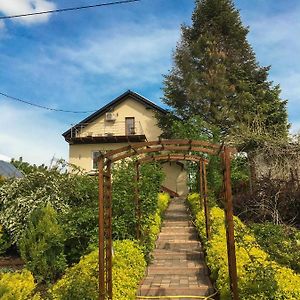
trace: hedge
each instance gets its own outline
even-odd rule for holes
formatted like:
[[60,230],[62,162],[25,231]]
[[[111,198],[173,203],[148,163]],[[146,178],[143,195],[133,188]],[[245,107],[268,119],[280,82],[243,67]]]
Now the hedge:
[[148,217],[147,220],[144,220],[144,224],[142,226],[142,230],[141,243],[142,243],[144,247],[144,251],[147,262],[149,262],[151,253],[155,247],[155,243],[160,232],[162,220],[162,217],[164,212],[168,206],[170,201],[170,197],[169,194],[165,193],[159,193],[158,196],[157,208],[155,212]]
[[[146,265],[142,249],[135,241],[125,240],[121,241],[115,241],[113,244],[114,249],[113,266],[113,296],[115,300],[135,299],[137,285],[143,276],[145,271]],[[98,250],[96,250],[81,259],[79,263],[68,269],[63,277],[55,284],[50,292],[51,298],[57,300],[94,300],[98,299]]]
[[[153,249],[155,242],[160,231],[162,213],[168,206],[170,199],[169,194],[158,194],[158,207],[155,213],[148,218],[150,218],[149,225],[143,233],[146,238],[142,241],[143,247],[136,241],[129,240],[113,241],[114,252],[113,261],[113,300],[128,300],[135,299],[138,284],[144,276],[146,268],[145,252],[148,253],[149,249]],[[94,300],[98,299],[98,249],[80,259],[79,263],[68,269],[65,274],[52,288],[50,292],[51,299],[56,300]]]
[[[277,300],[295,300],[300,299],[300,276],[287,267],[283,267],[271,260],[269,256],[258,244],[248,228],[241,222],[239,218],[234,217],[235,228],[236,250],[239,294],[241,300],[250,300],[255,299],[268,300],[272,299]],[[207,255],[207,264],[211,271],[211,276],[216,282],[216,287],[220,294],[220,300],[230,300],[228,266],[226,244],[226,236],[224,211],[217,207],[212,207],[210,211],[211,223],[212,229],[211,240],[204,243]],[[187,198],[195,218],[195,224],[201,236],[205,237],[205,218],[203,209],[200,209],[199,200],[199,194],[192,194]]]
[[0,299],[3,300],[41,300],[40,294],[33,294],[36,287],[33,276],[28,270],[24,269],[22,272],[4,273],[0,274]]

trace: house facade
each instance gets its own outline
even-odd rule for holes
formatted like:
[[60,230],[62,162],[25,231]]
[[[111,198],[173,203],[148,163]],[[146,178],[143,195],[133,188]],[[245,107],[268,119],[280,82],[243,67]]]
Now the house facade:
[[[69,129],[63,135],[65,139],[69,144],[69,163],[76,165],[82,168],[87,172],[91,174],[95,173],[97,168],[97,159],[100,151],[103,152],[139,142],[158,140],[162,132],[157,125],[156,113],[166,114],[166,111],[149,100],[138,94],[132,91],[127,91],[97,111]],[[187,174],[182,164],[172,163],[169,162],[162,165],[166,176],[163,186],[181,195],[187,194]]]

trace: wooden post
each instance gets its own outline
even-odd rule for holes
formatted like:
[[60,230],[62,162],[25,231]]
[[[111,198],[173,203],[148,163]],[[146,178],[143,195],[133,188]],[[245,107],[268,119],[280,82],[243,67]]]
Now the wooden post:
[[106,291],[105,284],[105,255],[104,251],[105,245],[104,228],[105,224],[104,223],[104,169],[103,171],[104,165],[104,161],[103,157],[100,157],[98,163],[99,177],[98,196],[99,210],[98,208],[99,218],[98,230],[99,238],[99,300],[105,300],[105,295]]
[[231,295],[233,300],[239,300],[238,289],[238,280],[237,275],[236,256],[235,246],[234,231],[233,208],[232,199],[231,182],[230,159],[230,150],[226,147],[224,147],[222,155],[224,166],[224,181],[225,213],[226,226],[227,244],[228,264],[230,283],[230,287]]
[[206,231],[206,236],[207,240],[210,240],[210,229],[210,213],[208,203],[208,194],[207,181],[206,166],[204,161],[202,161],[203,179],[203,191],[204,209],[205,213]]
[[140,205],[139,192],[139,180],[140,176],[139,169],[140,164],[137,162],[135,165],[136,172],[135,177],[135,204],[136,222],[136,237],[139,241],[140,237],[140,231],[141,213]]
[[106,196],[105,198],[107,202],[106,205],[107,210],[106,221],[107,226],[106,239],[106,281],[107,287],[108,299],[112,299],[112,245],[112,196],[111,175],[111,162],[109,159],[107,163],[106,190]]
[[200,201],[199,205],[200,203],[200,208],[204,207],[203,206],[203,170],[202,166],[203,166],[202,162],[204,161],[200,160],[199,163],[199,197],[200,195],[199,199]]

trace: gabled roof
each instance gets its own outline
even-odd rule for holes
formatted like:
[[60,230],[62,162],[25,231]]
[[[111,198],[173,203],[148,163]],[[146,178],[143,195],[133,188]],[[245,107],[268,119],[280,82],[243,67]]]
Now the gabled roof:
[[[140,95],[135,92],[128,90],[107,104],[74,126],[74,127],[84,124],[92,122],[100,116],[109,111],[111,108],[125,100],[130,96],[133,99],[145,105],[146,106],[164,114],[168,113],[167,112],[166,110],[160,107],[153,102]],[[71,129],[68,130],[62,134],[65,138],[69,135],[71,134]]]
[[22,173],[13,165],[5,161],[0,160],[0,176],[2,176],[6,178],[17,177],[15,178],[20,178],[24,177]]

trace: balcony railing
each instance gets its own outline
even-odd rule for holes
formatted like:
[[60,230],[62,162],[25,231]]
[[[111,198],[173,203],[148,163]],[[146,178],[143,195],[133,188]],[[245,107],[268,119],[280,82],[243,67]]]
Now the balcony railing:
[[79,125],[72,126],[71,131],[71,138],[79,138],[102,137],[111,137],[140,135],[145,135],[141,125],[139,121],[135,121],[134,127],[125,122],[116,122],[94,123],[83,123]]

